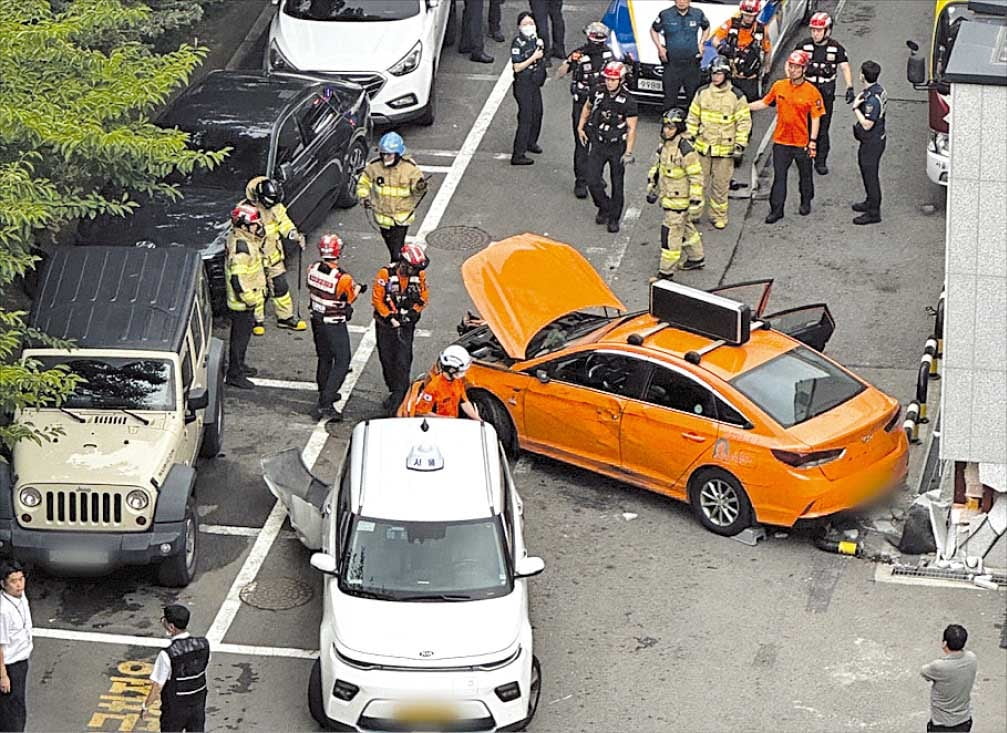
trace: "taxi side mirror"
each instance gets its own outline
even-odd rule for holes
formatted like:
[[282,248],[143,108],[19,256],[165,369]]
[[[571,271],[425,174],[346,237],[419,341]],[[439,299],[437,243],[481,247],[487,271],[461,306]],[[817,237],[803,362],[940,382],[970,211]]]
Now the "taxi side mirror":
[[523,578],[535,576],[543,572],[545,568],[545,562],[541,557],[528,556],[517,559],[515,566],[515,578]]
[[551,381],[548,373],[546,369],[540,369],[535,370],[534,374],[540,383],[545,384]]

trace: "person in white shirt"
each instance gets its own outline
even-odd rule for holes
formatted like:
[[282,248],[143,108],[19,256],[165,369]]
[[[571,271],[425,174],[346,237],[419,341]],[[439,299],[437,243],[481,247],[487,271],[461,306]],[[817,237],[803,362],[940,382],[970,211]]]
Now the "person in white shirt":
[[29,604],[25,592],[25,578],[23,567],[15,560],[6,560],[0,566],[0,645],[0,731],[25,731],[27,717],[26,690],[29,659],[33,648],[32,635],[32,622]]
[[172,638],[168,647],[158,653],[150,679],[152,683],[151,689],[141,709],[141,718],[145,717],[148,709],[159,697],[161,702],[160,725],[162,731],[204,731],[207,690],[206,670],[209,662],[210,650],[208,641],[202,637],[193,637],[186,631],[190,618],[190,611],[182,604],[173,604],[165,607],[161,621],[165,632]]

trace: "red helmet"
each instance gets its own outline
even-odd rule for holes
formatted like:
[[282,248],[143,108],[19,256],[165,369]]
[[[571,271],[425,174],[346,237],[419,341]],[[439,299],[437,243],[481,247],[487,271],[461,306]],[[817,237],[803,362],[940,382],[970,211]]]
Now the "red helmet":
[[337,234],[326,234],[319,239],[318,244],[320,255],[323,259],[334,259],[340,257],[340,255],[343,244],[341,237]]
[[804,67],[807,67],[810,59],[808,52],[801,50],[795,50],[787,57],[787,63],[797,65]]
[[747,14],[756,14],[760,12],[761,6],[760,0],[742,0],[739,4],[739,12]]
[[619,61],[609,61],[604,67],[601,73],[602,76],[608,79],[612,79],[621,80],[625,73],[625,65]]
[[403,246],[401,250],[401,260],[413,267],[420,268],[424,267],[427,263],[427,258],[423,249],[420,245],[413,243],[408,243]]
[[831,28],[832,24],[832,18],[827,12],[816,12],[811,17],[809,23],[809,27],[813,29],[822,29],[827,30]]
[[249,228],[261,224],[261,216],[257,208],[253,205],[241,203],[234,208],[231,213],[231,225]]

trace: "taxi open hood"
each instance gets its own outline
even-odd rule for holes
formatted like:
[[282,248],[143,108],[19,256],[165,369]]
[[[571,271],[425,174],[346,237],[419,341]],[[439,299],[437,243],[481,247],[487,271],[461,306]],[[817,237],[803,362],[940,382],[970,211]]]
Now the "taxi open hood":
[[589,308],[608,307],[623,311],[627,310],[589,262],[573,247],[536,234],[526,233],[496,242],[465,261],[462,266],[463,282],[476,308],[511,359],[524,360],[528,343],[541,329],[569,313]]

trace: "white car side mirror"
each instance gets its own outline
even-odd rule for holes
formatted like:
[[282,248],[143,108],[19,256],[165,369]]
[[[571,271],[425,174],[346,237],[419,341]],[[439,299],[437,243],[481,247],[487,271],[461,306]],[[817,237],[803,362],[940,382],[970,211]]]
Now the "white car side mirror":
[[545,568],[545,563],[543,559],[539,557],[532,557],[526,556],[519,559],[515,565],[515,577],[522,578],[535,576],[543,572]]
[[312,554],[310,561],[311,566],[325,574],[334,575],[337,573],[337,563],[335,558],[327,553],[317,552]]

